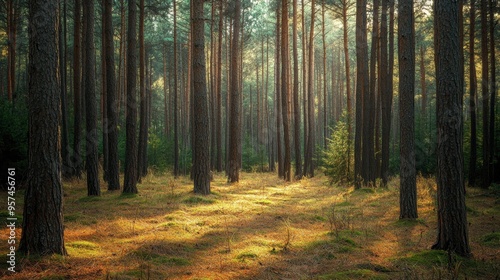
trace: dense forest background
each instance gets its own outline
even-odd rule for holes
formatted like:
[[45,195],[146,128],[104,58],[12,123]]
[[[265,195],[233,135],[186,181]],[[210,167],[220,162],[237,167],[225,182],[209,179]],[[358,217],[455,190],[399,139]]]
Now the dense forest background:
[[[327,0],[235,1],[79,0],[4,0],[0,2],[0,147],[1,185],[7,195],[7,211],[0,211],[0,217],[16,221],[13,228],[3,229],[15,246],[6,248],[20,263],[17,269],[27,278],[66,273],[62,278],[105,279],[157,278],[196,279],[191,275],[219,279],[248,278],[345,279],[379,275],[382,279],[415,275],[417,279],[474,277],[488,279],[498,276],[498,226],[500,189],[498,72],[500,12],[496,1]],[[100,256],[104,260],[99,266],[87,265]],[[52,257],[34,259],[38,254]]]
[[[298,129],[299,137],[290,137],[290,146],[295,147],[294,141],[300,142],[299,148],[289,148],[291,160],[303,160],[309,131],[309,114],[314,118],[312,163],[313,167],[323,167],[334,176],[333,180],[354,180],[354,163],[355,91],[358,84],[356,78],[355,6],[353,1],[328,1],[314,3],[314,29],[311,33],[311,1],[299,5],[295,26],[289,29],[290,37],[297,36],[297,59],[290,62],[290,90],[298,81],[298,95],[288,94],[289,134]],[[174,171],[178,174],[189,174],[192,164],[191,126],[190,43],[189,2],[178,2],[175,20],[171,1],[144,1],[142,46],[144,68],[136,78],[144,83],[140,90],[145,103],[139,119],[146,119],[144,158],[141,163],[145,172]],[[242,1],[240,64],[239,71],[241,118],[241,168],[245,171],[271,171],[280,166],[285,155],[281,118],[281,75],[278,57],[281,45],[277,31],[277,5],[272,1]],[[2,165],[27,169],[27,130],[28,36],[27,1],[2,1],[0,74]],[[481,173],[485,155],[490,155],[492,164],[498,170],[499,129],[497,124],[490,132],[494,140],[488,153],[483,152],[485,125],[483,118],[486,106],[498,108],[498,102],[485,104],[481,86],[483,70],[489,71],[487,80],[496,73],[482,67],[483,61],[498,52],[498,28],[482,29],[479,4],[473,17],[476,27],[474,38],[469,38],[471,28],[470,3],[466,2],[463,9],[464,101],[464,165],[468,177]],[[205,24],[207,76],[207,88],[209,96],[210,136],[209,140],[211,169],[220,171],[226,167],[229,144],[229,58],[231,54],[231,27],[234,5],[220,1],[212,1],[212,5],[205,5]],[[414,118],[416,171],[425,175],[433,175],[436,171],[436,111],[432,2],[418,0],[415,4],[415,75]],[[380,171],[382,156],[384,100],[380,85],[379,43],[382,37],[393,47],[390,51],[392,108],[389,142],[389,175],[399,174],[400,130],[397,41],[386,36],[396,33],[398,14],[390,0],[386,5],[384,27],[380,27],[380,7],[367,3],[367,17],[370,55],[371,87],[375,98],[363,107],[373,108],[373,149],[376,171]],[[61,1],[60,26],[61,72],[63,103],[62,131],[64,158],[72,157],[77,148],[85,151],[85,140],[78,148],[74,144],[76,131],[84,127],[84,95],[75,100],[75,89],[81,82],[74,76],[83,72],[76,70],[75,53],[85,49],[75,44],[76,29],[75,1]],[[118,117],[118,155],[122,172],[125,166],[126,62],[126,39],[127,10],[125,1],[113,1],[112,16]],[[98,106],[99,162],[105,171],[107,162],[106,105],[106,80],[103,24],[105,16],[102,4],[95,2],[95,84]],[[484,31],[491,42],[485,57],[481,52],[481,36]],[[308,89],[309,53],[312,48],[312,89]],[[476,87],[476,107],[468,106],[472,87]],[[498,13],[486,20],[498,25]],[[471,145],[475,147],[476,159],[471,162]],[[474,67],[470,65],[471,51],[475,54]],[[499,114],[495,114],[490,120],[498,123]],[[298,120],[293,117],[296,108],[300,111]],[[471,108],[477,112],[475,119],[471,119]],[[476,132],[475,140],[471,140],[472,126]],[[498,55],[490,61],[498,63]],[[312,99],[312,108],[305,103]],[[292,71],[292,67],[298,67],[298,72]],[[473,67],[475,78],[470,77]],[[298,108],[294,103],[297,96]]]

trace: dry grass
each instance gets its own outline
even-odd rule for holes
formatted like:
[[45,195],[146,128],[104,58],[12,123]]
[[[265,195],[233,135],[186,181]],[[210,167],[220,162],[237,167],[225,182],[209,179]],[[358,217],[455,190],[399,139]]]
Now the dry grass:
[[[450,265],[446,253],[427,250],[436,237],[436,187],[433,179],[418,177],[418,193],[419,219],[415,221],[398,221],[398,180],[394,178],[386,189],[363,189],[354,191],[353,187],[329,186],[327,177],[319,176],[286,184],[274,174],[243,173],[241,183],[229,185],[222,174],[215,174],[212,186],[213,194],[204,197],[192,195],[192,184],[188,178],[173,179],[169,176],[147,176],[139,186],[139,195],[124,196],[117,192],[104,192],[100,198],[86,198],[85,181],[64,182],[65,241],[69,257],[54,256],[46,258],[24,258],[19,264],[17,273],[4,275],[6,279],[427,279],[493,279],[500,276],[500,254],[498,236],[491,233],[500,231],[498,197],[496,193],[473,189],[468,191],[468,202],[471,246],[475,257],[471,261],[453,257]],[[0,253],[5,256],[7,242],[1,242]],[[7,230],[2,228],[0,235],[7,236]],[[1,274],[7,269],[3,265]]]

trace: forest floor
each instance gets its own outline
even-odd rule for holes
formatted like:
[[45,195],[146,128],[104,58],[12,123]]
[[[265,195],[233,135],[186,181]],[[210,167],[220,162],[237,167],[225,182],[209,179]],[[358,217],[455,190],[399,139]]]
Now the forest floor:
[[[191,181],[186,176],[175,180],[169,175],[159,176],[148,175],[139,186],[139,195],[123,195],[119,192],[103,192],[102,197],[86,197],[85,180],[64,181],[65,242],[69,257],[54,256],[45,258],[27,257],[18,260],[17,273],[7,273],[5,260],[0,263],[0,277],[7,279],[240,279],[500,279],[500,188],[487,190],[467,189],[467,203],[471,249],[474,255],[471,259],[465,259],[439,251],[429,250],[436,237],[436,188],[434,179],[418,178],[418,209],[420,218],[415,221],[398,221],[399,207],[398,178],[392,179],[387,188],[355,190],[347,186],[331,186],[324,175],[289,183],[279,180],[276,174],[242,173],[240,183],[229,185],[222,174],[216,174],[212,183],[213,194],[206,196],[193,195]],[[4,227],[0,231],[1,237],[0,254],[6,256],[8,229]],[[18,192],[17,208],[21,207],[22,193]],[[5,210],[0,216],[5,221]]]

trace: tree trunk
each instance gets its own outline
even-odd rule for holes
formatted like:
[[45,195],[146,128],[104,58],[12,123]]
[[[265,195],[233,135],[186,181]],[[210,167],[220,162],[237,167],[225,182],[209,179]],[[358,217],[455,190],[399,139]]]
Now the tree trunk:
[[107,181],[108,159],[108,149],[109,145],[108,141],[107,124],[107,94],[106,63],[106,35],[105,28],[106,24],[104,16],[105,16],[105,0],[100,1],[102,5],[101,22],[101,60],[101,88],[102,86],[101,95],[101,116],[102,134],[103,142],[102,140],[103,154],[103,177],[104,181]]
[[322,136],[323,147],[326,151],[327,146],[328,130],[327,110],[328,106],[327,97],[327,67],[326,60],[327,56],[326,51],[325,28],[325,0],[322,0],[321,14],[322,18],[322,38],[323,56],[322,61],[323,59],[323,103],[322,101],[323,107],[323,138]]
[[195,114],[192,116],[194,121],[194,137],[193,141],[196,148],[195,149],[193,170],[194,180],[194,193],[198,193],[206,195],[210,193],[210,152],[208,138],[209,140],[209,119],[206,84],[206,73],[204,45],[204,25],[203,0],[193,0],[192,32],[193,46],[193,56],[192,63],[194,87],[194,93],[193,105]]
[[481,0],[481,9],[480,13],[481,21],[481,44],[482,76],[481,83],[482,89],[483,117],[482,115],[483,125],[483,141],[482,139],[483,147],[483,151],[482,184],[481,183],[482,188],[488,188],[491,182],[489,169],[490,157],[490,137],[489,114],[490,113],[489,104],[490,100],[489,95],[489,76],[488,53],[488,36],[487,13],[488,9],[487,0]]
[[363,151],[365,148],[362,144],[363,135],[364,117],[363,109],[364,99],[368,97],[369,86],[368,75],[368,56],[367,33],[366,4],[366,0],[361,0],[356,2],[356,51],[357,63],[356,94],[356,120],[355,143],[355,188],[360,188],[361,184],[363,163],[366,159],[362,157]]
[[139,34],[138,38],[139,42],[139,66],[140,100],[140,123],[139,132],[138,155],[138,164],[137,166],[138,170],[137,174],[138,178],[137,180],[140,182],[142,178],[147,174],[147,169],[144,155],[147,153],[147,106],[146,83],[146,54],[144,38],[144,22],[145,18],[144,11],[144,0],[140,0],[139,9]]
[[415,55],[414,22],[413,1],[409,0],[400,0],[398,4],[398,50],[399,72],[399,103],[400,137],[401,141],[400,146],[400,219],[414,219],[418,217],[417,208],[416,174],[415,163],[414,140],[414,95],[415,73]]
[[477,91],[477,81],[475,55],[474,51],[475,39],[475,22],[476,18],[475,13],[476,13],[475,0],[471,0],[470,7],[470,14],[469,45],[469,85],[469,93],[470,97],[469,102],[469,107],[471,122],[470,150],[469,173],[469,186],[474,186],[476,182],[476,175],[477,153],[477,119],[476,113]]
[[241,4],[241,0],[235,0],[234,23],[233,28],[231,52],[230,93],[230,107],[231,115],[230,113],[229,142],[229,153],[228,162],[229,166],[228,171],[228,181],[232,183],[239,181],[239,153],[241,142],[241,128],[239,124],[240,106],[240,97],[238,77],[239,67],[239,40],[240,26]]
[[490,11],[489,15],[490,19],[489,23],[490,41],[490,53],[491,75],[491,83],[490,102],[490,118],[489,123],[490,127],[489,130],[490,134],[489,145],[489,166],[490,182],[496,178],[493,178],[499,174],[494,172],[495,162],[495,113],[496,101],[495,103],[496,95],[496,70],[495,41],[495,31],[495,27],[497,23],[495,19],[496,1],[490,1]]
[[308,151],[307,145],[309,130],[308,130],[307,97],[307,90],[308,86],[307,79],[308,78],[307,73],[307,68],[308,66],[306,62],[308,53],[306,52],[307,44],[307,35],[306,37],[307,32],[305,22],[305,5],[304,0],[301,0],[301,7],[302,37],[302,83],[303,87],[302,91],[303,103],[303,114],[304,136],[304,142],[303,140],[304,147],[304,166],[303,175],[306,175],[308,168],[308,164],[310,163],[306,160]]
[[179,165],[179,139],[178,116],[179,112],[178,99],[178,56],[177,49],[178,45],[177,38],[177,8],[176,0],[173,0],[174,24],[174,43],[173,41],[174,47],[174,92],[173,90],[174,98],[173,106],[174,120],[174,168],[173,172],[176,179],[180,172]]
[[100,194],[99,178],[98,173],[98,151],[97,118],[97,106],[95,86],[96,78],[95,67],[95,63],[94,26],[94,1],[85,1],[83,7],[83,17],[87,20],[85,21],[86,37],[84,45],[85,55],[84,81],[85,85],[86,125],[86,162],[87,184],[88,196],[99,196]]
[[81,0],[75,0],[74,7],[74,39],[73,76],[74,106],[74,129],[72,166],[71,165],[73,175],[79,178],[81,177],[83,159],[81,153],[81,144],[82,140],[81,133],[82,115],[81,108],[82,110],[81,85],[81,66],[80,62],[81,56],[81,50],[80,46],[81,42]]
[[223,0],[220,0],[219,3],[220,7],[219,8],[218,38],[217,59],[218,57],[217,66],[217,86],[216,90],[217,106],[216,120],[217,154],[217,171],[221,173],[223,169],[222,158],[222,90],[221,92],[222,84],[222,50],[223,18]]
[[284,166],[283,161],[281,133],[282,117],[282,110],[281,95],[283,94],[281,91],[281,85],[282,81],[278,78],[280,75],[281,67],[281,59],[280,61],[281,53],[280,18],[280,13],[279,2],[277,2],[276,15],[276,36],[275,59],[275,93],[276,91],[274,104],[276,108],[275,112],[276,114],[276,134],[278,170],[278,177],[284,177]]
[[298,37],[297,30],[297,0],[293,0],[293,43],[293,58],[294,62],[293,67],[293,94],[294,116],[294,134],[295,156],[295,179],[301,179],[303,175],[302,168],[302,164],[300,144],[300,119],[299,92],[299,78],[298,61],[297,38]]
[[[63,28],[63,23],[65,20],[65,10],[62,17],[60,12],[59,21],[59,67],[60,79],[61,87],[60,85],[61,103],[61,145],[62,167],[61,173],[64,178],[69,178],[71,174],[70,161],[70,149],[68,137],[68,126],[67,107],[66,94],[67,96],[66,83],[66,50],[65,31]],[[60,11],[63,8],[60,1],[59,6]],[[65,1],[64,4],[65,7]]]
[[281,13],[282,17],[281,30],[281,58],[282,62],[281,73],[281,82],[282,80],[281,89],[282,112],[283,120],[284,155],[283,170],[283,177],[285,181],[291,181],[291,161],[290,157],[291,151],[290,143],[289,120],[289,108],[288,104],[289,96],[289,77],[288,73],[289,69],[289,51],[288,42],[289,44],[288,35],[288,0],[282,0],[282,9]]
[[465,194],[463,175],[463,164],[462,105],[461,101],[463,90],[460,86],[460,63],[458,13],[458,3],[450,0],[436,0],[435,5],[434,32],[435,36],[434,44],[435,52],[436,78],[437,86],[436,90],[438,143],[437,153],[438,159],[437,172],[438,200],[438,231],[437,242],[431,247],[434,249],[447,250],[466,257],[470,256],[470,249],[468,241],[468,227],[466,215]]
[[106,47],[105,51],[106,61],[106,76],[107,80],[106,84],[107,94],[107,119],[108,147],[108,168],[107,172],[108,186],[108,190],[120,190],[119,175],[118,143],[118,132],[117,128],[118,122],[118,109],[115,74],[114,67],[114,48],[113,31],[112,12],[113,0],[105,0],[105,21]]
[[127,43],[127,99],[126,130],[125,175],[123,193],[137,193],[137,149],[136,128],[137,116],[136,93],[136,88],[137,66],[136,62],[137,58],[136,49],[136,14],[137,6],[135,0],[129,0],[128,5],[128,20]]
[[[349,52],[348,41],[348,28],[347,13],[348,7],[347,0],[342,0],[342,13],[343,35],[343,42],[345,61],[345,70],[346,92],[347,112],[348,134],[348,159],[352,158],[351,157],[352,125],[353,114],[352,111],[351,85],[350,64]],[[350,159],[348,162],[348,174],[350,174]],[[339,114],[342,112],[338,112]]]
[[306,176],[310,177],[314,177],[314,167],[313,163],[315,140],[314,99],[314,31],[315,9],[315,0],[312,0],[311,5],[311,21],[309,42],[308,73],[309,76],[307,81],[308,85],[308,124],[309,129],[308,133],[307,146],[307,151],[305,159],[307,168],[306,167],[305,172]]
[[[29,45],[29,96],[28,100],[29,120],[29,161],[26,194],[25,192],[22,232],[19,251],[27,255],[42,255],[59,254],[66,255],[66,250],[64,244],[64,232],[62,208],[62,184],[60,175],[61,167],[59,134],[60,114],[60,97],[58,76],[57,15],[57,0],[47,0],[41,1],[29,0],[29,27],[28,31]],[[15,171],[9,170],[9,175],[15,176]],[[45,20],[37,20],[41,18]]]
[[391,114],[392,104],[392,90],[389,89],[389,79],[392,79],[392,76],[389,76],[388,59],[387,22],[387,18],[388,0],[382,0],[382,8],[380,36],[381,60],[380,70],[381,72],[381,85],[382,113],[382,139],[381,162],[381,172],[382,186],[387,186],[389,174],[390,146]]

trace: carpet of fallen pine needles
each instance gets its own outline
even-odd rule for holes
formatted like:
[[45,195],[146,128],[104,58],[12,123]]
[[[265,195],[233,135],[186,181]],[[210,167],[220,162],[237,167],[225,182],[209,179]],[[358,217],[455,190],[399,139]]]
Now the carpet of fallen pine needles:
[[[399,182],[397,178],[392,179],[387,188],[365,188],[357,190],[345,185],[329,185],[327,177],[320,175],[314,178],[286,183],[270,173],[243,173],[239,184],[228,184],[223,174],[215,174],[210,196],[200,196],[192,194],[192,184],[188,177],[173,178],[169,175],[148,175],[139,185],[139,195],[123,195],[119,192],[103,192],[102,197],[86,197],[85,180],[64,181],[65,245],[69,256],[32,257],[17,256],[16,274],[8,272],[5,260],[0,263],[0,277],[7,279],[221,279],[500,279],[500,186],[493,187],[488,190],[467,189],[467,207],[470,241],[473,257],[465,259],[446,252],[429,250],[436,237],[436,185],[432,178],[418,177],[418,203],[419,219],[413,221],[399,220]],[[0,230],[0,254],[6,258],[9,230],[5,227]],[[22,218],[22,190],[17,195],[17,215]],[[6,193],[1,193],[2,205],[6,205]],[[5,220],[7,212],[0,209],[0,218]],[[22,232],[17,228],[17,238]]]

